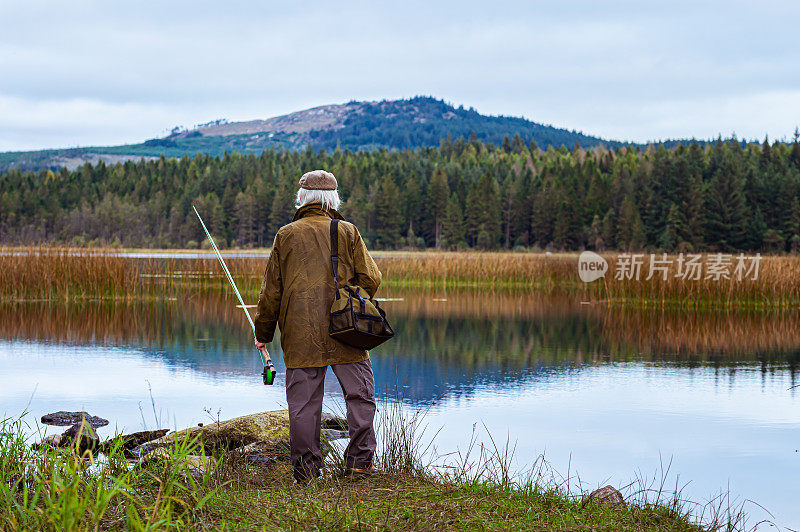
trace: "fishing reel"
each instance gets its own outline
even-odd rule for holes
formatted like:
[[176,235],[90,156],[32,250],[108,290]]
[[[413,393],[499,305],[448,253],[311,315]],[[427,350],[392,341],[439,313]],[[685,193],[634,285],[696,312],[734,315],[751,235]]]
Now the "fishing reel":
[[271,360],[267,360],[262,372],[263,382],[264,385],[273,385],[276,374],[276,370],[274,365]]

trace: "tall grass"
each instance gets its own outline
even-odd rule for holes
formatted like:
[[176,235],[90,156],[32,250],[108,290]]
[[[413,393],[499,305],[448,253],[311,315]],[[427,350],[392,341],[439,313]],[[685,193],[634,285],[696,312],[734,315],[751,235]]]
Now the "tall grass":
[[[730,278],[708,278],[704,268],[701,280],[687,280],[676,276],[676,265],[670,269],[665,279],[658,273],[647,279],[649,256],[645,255],[640,280],[618,279],[613,270],[602,279],[586,286],[586,293],[617,305],[642,307],[709,308],[797,308],[800,304],[800,256],[766,256],[761,258],[757,278],[745,277],[740,280],[731,272]],[[619,254],[605,255],[612,269],[617,261]],[[707,264],[711,262],[712,255],[704,254],[701,262]],[[676,257],[667,257],[674,261]]]
[[[685,280],[670,272],[666,280],[658,274],[647,280],[646,263],[640,279],[617,279],[613,269],[620,254],[604,254],[612,268],[602,280],[582,284],[577,275],[578,254],[446,252],[383,252],[376,255],[386,288],[419,288],[443,290],[462,288],[497,289],[517,289],[544,294],[565,294],[615,305],[643,307],[710,308],[788,308],[800,305],[800,258],[791,256],[768,256],[761,259],[758,279],[715,279]],[[132,258],[121,256],[117,250],[41,247],[37,248],[0,248],[0,297],[5,300],[55,299],[59,300],[168,298],[203,293],[219,293],[229,290],[216,260],[210,255],[206,258]],[[240,288],[252,298],[258,293],[266,259],[253,256],[227,258],[227,263]]]
[[[588,299],[601,300],[610,304],[641,307],[670,307],[693,308],[722,307],[784,308],[800,305],[800,256],[765,256],[760,259],[758,279],[744,278],[740,281],[732,274],[729,279],[714,280],[704,269],[700,280],[688,280],[677,276],[676,256],[667,257],[673,264],[665,280],[658,272],[649,279],[649,255],[644,255],[640,276],[631,280],[615,274],[615,267],[621,254],[617,253],[602,254],[609,264],[609,270],[603,278],[590,283],[582,283],[578,276],[578,253],[553,254],[531,253],[447,253],[426,252],[389,255],[377,260],[389,286],[449,288],[467,287],[488,288],[517,288],[550,294],[574,294]],[[710,254],[703,254],[701,262],[706,266],[711,260]]]
[[470,252],[420,252],[414,253],[383,254],[376,260],[383,274],[385,282],[392,286],[454,288],[463,287],[504,288],[513,287],[535,289],[545,292],[579,288],[580,282],[577,275],[577,255],[563,254]]
[[[214,256],[200,259],[179,257],[163,258],[121,256],[116,249],[102,249],[64,248],[43,246],[34,248],[0,248],[0,296],[5,300],[40,300],[120,299],[124,300],[173,298],[198,293],[217,293],[229,289]],[[246,258],[228,259],[229,268],[241,286],[251,288],[258,283],[263,272],[263,259]]]
[[117,528],[140,530],[185,527],[203,517],[206,503],[220,486],[216,481],[211,467],[199,474],[186,459],[190,453],[203,452],[194,448],[194,442],[178,442],[165,453],[162,460],[130,464],[125,458],[121,439],[115,438],[108,455],[102,459],[88,451],[80,454],[73,450],[47,446],[35,451],[27,444],[25,435],[30,429],[23,416],[17,419],[5,419],[0,422],[0,530],[45,530],[64,531]]

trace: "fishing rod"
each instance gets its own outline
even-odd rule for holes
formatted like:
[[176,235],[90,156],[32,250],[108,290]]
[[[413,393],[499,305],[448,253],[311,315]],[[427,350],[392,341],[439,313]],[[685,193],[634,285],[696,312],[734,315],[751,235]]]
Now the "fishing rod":
[[[235,283],[220,253],[216,244],[205,225],[198,211],[193,205],[192,207],[198,218],[213,248],[225,274],[233,289],[240,303],[240,305],[253,331],[254,339],[255,337],[255,327],[254,323]],[[259,349],[264,364],[264,368],[262,372],[263,381],[265,385],[272,385],[277,371],[265,346],[263,349]]]

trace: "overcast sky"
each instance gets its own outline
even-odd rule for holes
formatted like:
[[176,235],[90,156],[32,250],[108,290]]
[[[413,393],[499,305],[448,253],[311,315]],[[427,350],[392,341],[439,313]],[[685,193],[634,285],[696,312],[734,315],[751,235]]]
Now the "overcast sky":
[[789,138],[800,121],[800,52],[797,23],[800,18],[800,1],[779,1],[499,2],[334,2],[174,1],[146,2],[0,0],[0,151],[138,142],[164,133],[174,125],[187,126],[219,118],[242,120],[269,117],[323,104],[431,95],[490,114],[515,115],[608,138],[639,141],[681,137],[708,138],[735,133],[741,138]]

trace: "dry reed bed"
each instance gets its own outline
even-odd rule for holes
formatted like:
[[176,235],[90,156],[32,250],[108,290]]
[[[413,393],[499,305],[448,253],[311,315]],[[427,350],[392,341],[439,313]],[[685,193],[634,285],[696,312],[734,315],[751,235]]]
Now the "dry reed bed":
[[[199,259],[178,257],[164,258],[132,258],[120,255],[117,250],[103,249],[81,249],[41,247],[0,249],[0,297],[4,300],[65,300],[102,299],[128,300],[172,298],[197,293],[217,293],[228,288],[219,265],[214,257]],[[228,265],[241,287],[257,286],[260,275],[253,272],[263,271],[264,259],[248,258],[228,259]]]
[[[800,303],[800,256],[765,256],[761,258],[757,278],[743,276],[740,281],[734,273],[736,261],[735,255],[729,271],[729,278],[708,278],[705,266],[712,262],[712,255],[704,254],[702,260],[704,267],[701,280],[689,280],[676,276],[677,265],[669,269],[666,281],[659,272],[648,280],[649,255],[645,255],[640,280],[630,279],[618,279],[614,270],[619,254],[604,255],[612,268],[605,278],[591,283],[587,288],[587,293],[615,304],[643,307],[691,307],[700,308],[711,307],[732,308],[739,307],[762,308],[796,308]],[[669,260],[677,260],[672,255]]]
[[[659,274],[647,279],[647,256],[639,279],[617,279],[614,270],[620,254],[603,254],[611,266],[605,278],[587,284],[580,281],[577,272],[578,254],[439,252],[398,253],[379,253],[377,261],[383,273],[386,288],[423,288],[441,290],[470,287],[477,288],[511,288],[547,294],[568,294],[584,299],[638,307],[719,307],[786,308],[800,305],[800,258],[792,256],[769,256],[761,258],[758,279],[715,279],[687,280],[675,276],[673,268],[665,281]],[[98,298],[131,299],[176,297],[194,293],[218,293],[228,289],[215,258],[130,258],[122,256],[115,250],[95,250],[41,247],[0,249],[0,297],[4,300],[58,299],[69,300]],[[250,294],[258,291],[266,260],[262,257],[232,257],[226,260],[241,290]]]
[[640,275],[631,279],[617,275],[617,265],[622,257],[620,253],[603,253],[610,269],[603,278],[586,284],[580,281],[578,275],[578,254],[506,253],[438,253],[430,252],[398,257],[386,257],[378,261],[388,285],[403,287],[439,287],[514,288],[529,289],[548,294],[573,294],[588,300],[601,300],[614,305],[642,307],[684,307],[695,308],[718,307],[784,308],[800,306],[800,256],[766,256],[761,258],[757,278],[752,280],[752,274],[739,280],[735,274],[736,256],[732,257],[727,279],[708,276],[707,267],[713,260],[712,255],[702,254],[703,267],[700,280],[685,279],[677,275],[677,256],[667,257],[672,263],[665,278],[657,272],[648,280],[650,255],[644,255]]
[[580,282],[577,276],[577,255],[567,254],[513,253],[441,252],[402,253],[395,256],[387,254],[376,259],[386,281],[393,285],[402,286],[464,287],[472,286],[493,288],[510,287],[537,288],[546,292],[572,285],[577,286]]

